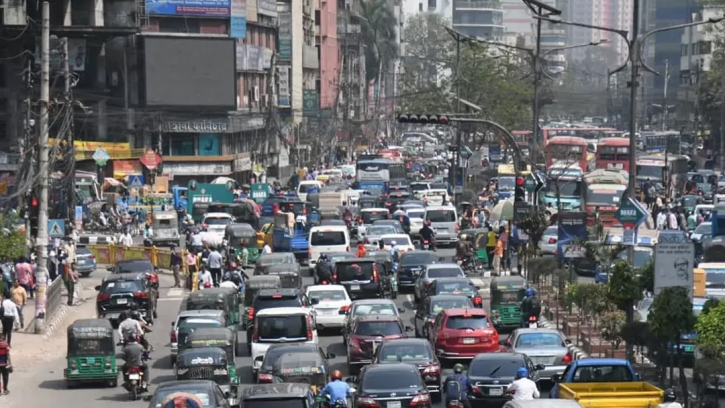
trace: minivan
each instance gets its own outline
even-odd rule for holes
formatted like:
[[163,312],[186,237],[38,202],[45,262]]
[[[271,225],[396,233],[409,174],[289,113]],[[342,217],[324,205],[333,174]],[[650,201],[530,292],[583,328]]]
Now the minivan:
[[317,330],[317,326],[314,309],[299,307],[277,307],[263,310],[256,313],[253,330],[251,350],[251,355],[253,363],[252,367],[253,375],[258,371],[262,364],[267,351],[273,344],[292,343],[306,343],[319,344]]
[[452,206],[442,206],[440,207],[427,207],[425,212],[424,219],[431,222],[431,226],[434,230],[436,235],[436,242],[439,246],[444,244],[453,245],[457,244],[458,240],[457,234],[459,229],[456,208]]
[[301,201],[306,201],[308,190],[315,188],[319,191],[322,188],[323,184],[321,181],[315,180],[301,180],[297,188],[297,194]]
[[309,248],[309,268],[315,270],[317,260],[322,253],[349,252],[351,244],[349,232],[347,226],[330,226],[321,226],[313,227],[310,231],[308,240]]

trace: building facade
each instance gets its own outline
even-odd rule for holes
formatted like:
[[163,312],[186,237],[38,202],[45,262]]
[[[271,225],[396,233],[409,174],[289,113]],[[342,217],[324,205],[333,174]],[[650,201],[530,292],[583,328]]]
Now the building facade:
[[505,30],[504,21],[504,11],[500,2],[495,0],[452,0],[453,6],[452,25],[453,29],[465,35],[487,39],[491,41],[501,41],[504,37]]

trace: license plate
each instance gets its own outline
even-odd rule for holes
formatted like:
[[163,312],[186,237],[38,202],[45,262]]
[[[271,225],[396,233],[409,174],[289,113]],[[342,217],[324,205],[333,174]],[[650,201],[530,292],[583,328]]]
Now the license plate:
[[387,408],[401,408],[401,402],[399,401],[389,401],[387,404]]
[[351,285],[350,288],[350,290],[355,291],[359,291],[360,289],[360,285]]
[[129,377],[130,380],[139,380],[140,377],[139,374],[130,374]]
[[529,323],[529,328],[537,328],[538,326],[536,322],[531,322],[533,323]]
[[492,396],[499,396],[503,395],[503,389],[501,388],[490,388],[489,391],[489,395]]
[[475,342],[475,338],[464,338],[462,342],[464,344],[474,344]]
[[79,261],[78,259],[78,264],[81,265],[86,263],[86,260],[80,259]]
[[684,346],[684,351],[687,352],[693,352],[694,350],[694,346],[692,345],[686,345],[688,346]]
[[128,299],[124,298],[117,298],[116,300],[116,304],[126,304],[128,303]]

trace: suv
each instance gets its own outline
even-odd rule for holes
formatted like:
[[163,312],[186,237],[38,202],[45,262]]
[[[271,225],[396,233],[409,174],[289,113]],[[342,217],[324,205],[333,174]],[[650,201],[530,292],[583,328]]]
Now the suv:
[[120,314],[131,310],[131,305],[135,303],[138,307],[138,311],[144,319],[151,323],[156,313],[157,299],[155,294],[156,292],[149,287],[148,282],[143,275],[139,275],[135,273],[111,275],[103,280],[102,284],[95,287],[98,292],[96,303],[97,314],[99,318],[108,318],[113,323],[117,325]]
[[247,328],[246,332],[247,344],[247,349],[251,354],[251,347],[255,315],[260,311],[266,309],[284,307],[309,307],[311,304],[304,291],[300,289],[288,289],[278,288],[276,289],[262,289],[258,292],[247,311]]
[[347,259],[336,262],[333,268],[332,279],[333,283],[344,286],[348,293],[351,299],[372,298],[384,298],[384,292],[381,273],[378,267],[376,260],[372,258],[358,258],[354,259]]
[[499,340],[499,335],[486,311],[476,308],[450,308],[440,312],[428,330],[428,338],[436,351],[438,357],[442,359],[471,359],[480,353],[495,352],[500,351]]
[[313,407],[319,405],[315,403],[315,392],[310,384],[292,383],[277,383],[273,384],[259,384],[246,387],[241,391],[241,406],[247,408],[251,408],[306,407]]
[[435,355],[435,351],[427,340],[419,338],[407,338],[403,339],[385,340],[378,348],[373,358],[372,364],[395,364],[404,363],[411,364],[418,368],[429,392],[435,402],[440,402],[442,398],[441,381],[442,381],[441,368],[441,364]]
[[347,345],[347,364],[351,373],[357,372],[362,365],[370,364],[377,349],[384,340],[392,339],[407,338],[407,333],[413,331],[413,328],[404,325],[403,321],[399,316],[371,315],[357,317],[353,323],[351,332],[348,338]]
[[151,262],[147,259],[133,259],[131,260],[121,260],[116,262],[114,266],[108,267],[107,270],[113,274],[128,274],[132,273],[139,274],[143,274],[147,280],[150,287],[154,289],[156,297],[157,299],[159,296],[159,280],[157,270]]

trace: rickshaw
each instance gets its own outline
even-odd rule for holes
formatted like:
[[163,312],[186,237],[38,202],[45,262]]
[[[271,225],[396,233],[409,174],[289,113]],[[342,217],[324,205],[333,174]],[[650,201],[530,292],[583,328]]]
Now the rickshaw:
[[319,353],[313,352],[296,352],[282,354],[275,362],[273,368],[272,375],[275,383],[300,383],[309,384],[312,388],[315,394],[322,390],[329,381],[329,366]]
[[248,253],[246,265],[239,265],[244,267],[255,262],[259,258],[260,252],[257,243],[257,234],[255,230],[250,224],[242,223],[229,224],[225,229],[225,233],[224,240],[226,241],[227,261],[229,264],[233,261],[238,263],[241,258],[241,246],[244,245]]
[[396,300],[398,291],[398,284],[396,275],[397,273],[397,265],[393,262],[393,258],[391,253],[387,251],[368,251],[363,258],[371,258],[375,259],[378,265],[378,269],[384,278],[384,295]]
[[290,288],[295,289],[302,288],[302,284],[301,269],[299,264],[276,264],[265,268],[264,275],[274,275],[279,276],[282,288]]
[[179,344],[179,356],[181,356],[185,350],[192,349],[196,349],[213,347],[222,349],[226,355],[227,367],[232,383],[240,384],[237,375],[235,359],[238,353],[241,349],[237,339],[236,333],[229,328],[200,328],[189,334],[186,341],[183,345]]
[[700,197],[696,195],[686,195],[682,197],[681,196],[680,202],[681,206],[686,210],[689,212],[693,212],[695,208],[700,202]]
[[104,382],[113,387],[118,386],[118,370],[116,360],[116,351],[114,339],[114,330],[109,320],[105,319],[81,319],[73,322],[67,329],[67,366],[64,370],[64,376],[68,388],[72,388],[81,383]]
[[174,210],[170,210],[168,211],[158,211],[152,213],[152,234],[151,239],[154,246],[162,246],[162,245],[179,247],[181,244],[181,237],[179,233],[178,218],[178,213]]
[[493,317],[494,325],[496,329],[509,328],[516,328],[520,327],[522,319],[521,304],[525,296],[526,282],[524,278],[520,276],[507,276],[503,277],[493,277],[490,284],[490,312]]
[[238,292],[233,288],[209,288],[203,290],[197,291],[190,294],[186,302],[186,310],[202,310],[206,309],[217,310],[224,310],[229,320],[228,325],[236,328],[236,330],[242,330],[241,326],[239,300]]
[[279,275],[256,275],[249,277],[245,284],[245,293],[243,302],[244,306],[244,312],[242,316],[243,321],[242,323],[244,328],[248,328],[249,319],[248,314],[257,293],[262,289],[277,289],[282,287],[281,280]]
[[240,381],[235,372],[228,369],[229,364],[227,354],[222,348],[215,347],[186,348],[178,357],[175,368],[176,376],[176,380],[210,380],[215,382],[221,389],[227,397],[230,406],[234,406],[238,405],[237,398],[239,385]]

